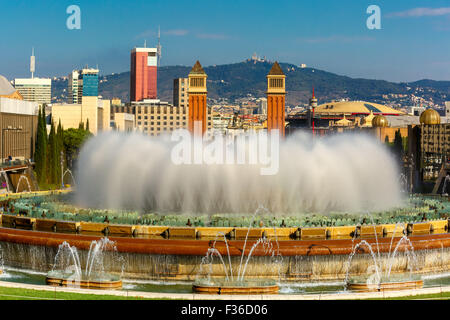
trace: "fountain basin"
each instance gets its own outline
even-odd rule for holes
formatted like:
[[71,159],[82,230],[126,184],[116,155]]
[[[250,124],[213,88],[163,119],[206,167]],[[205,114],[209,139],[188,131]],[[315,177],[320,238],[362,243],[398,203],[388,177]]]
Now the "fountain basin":
[[225,280],[222,281],[218,280],[213,280],[211,281],[198,281],[194,282],[193,286],[193,290],[195,293],[208,294],[244,294],[248,295],[255,294],[278,294],[279,288],[278,284],[273,280],[265,280],[261,281],[255,280],[233,281]]
[[46,279],[46,283],[49,285],[56,286],[73,287],[91,289],[122,289],[122,280],[117,276],[105,273],[100,276],[96,277],[95,276],[87,277],[82,273],[81,277],[77,278],[73,272],[67,272],[56,270],[48,272]]
[[360,292],[392,291],[403,290],[418,289],[423,287],[423,281],[420,277],[411,275],[410,277],[406,277],[397,275],[394,275],[388,278],[382,278],[379,283],[373,283],[367,280],[367,278],[361,277],[355,277],[347,281],[347,288],[350,290]]

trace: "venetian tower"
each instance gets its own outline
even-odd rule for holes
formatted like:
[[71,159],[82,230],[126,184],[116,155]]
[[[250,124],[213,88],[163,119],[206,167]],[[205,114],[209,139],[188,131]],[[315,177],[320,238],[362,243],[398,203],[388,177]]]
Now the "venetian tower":
[[278,63],[279,62],[275,62],[272,67],[267,77],[267,129],[269,132],[273,129],[278,129],[280,133],[280,137],[285,137],[285,93],[286,95],[285,86],[285,79],[286,77]]
[[[188,130],[192,133],[201,131],[202,135],[206,132],[207,126],[207,91],[206,82],[207,76],[200,63],[197,61],[190,72],[188,76],[189,82],[189,87],[188,91],[189,97],[189,105]],[[201,127],[196,130],[194,129],[196,124]]]

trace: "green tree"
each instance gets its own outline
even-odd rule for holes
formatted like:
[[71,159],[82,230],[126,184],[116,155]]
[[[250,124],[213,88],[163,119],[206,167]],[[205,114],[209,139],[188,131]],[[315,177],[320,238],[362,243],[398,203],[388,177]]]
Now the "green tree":
[[79,124],[79,128],[77,129],[84,130],[84,122],[81,121]]
[[67,164],[68,168],[73,168],[74,162],[77,159],[79,151],[84,143],[88,138],[92,136],[92,133],[83,129],[77,129],[71,128],[64,131],[64,146],[66,154]]
[[51,121],[51,128],[48,141],[48,154],[47,158],[48,168],[48,174],[47,179],[49,184],[57,184],[59,179],[58,171],[59,165],[59,151],[57,138],[55,128],[53,121]]
[[59,120],[56,137],[57,135],[57,137],[58,148],[59,152],[58,158],[61,163],[61,157],[63,162],[62,167],[60,162],[58,166],[58,175],[60,178],[63,173],[61,170],[65,171],[66,165],[65,157],[64,138],[64,132],[63,128],[61,124],[61,120]]
[[86,128],[85,129],[86,131],[90,131],[89,128],[89,119],[87,119],[86,124]]
[[36,141],[34,158],[35,164],[35,170],[37,178],[39,184],[45,184],[47,179],[47,133],[45,117],[45,107],[39,109],[38,120],[37,134]]

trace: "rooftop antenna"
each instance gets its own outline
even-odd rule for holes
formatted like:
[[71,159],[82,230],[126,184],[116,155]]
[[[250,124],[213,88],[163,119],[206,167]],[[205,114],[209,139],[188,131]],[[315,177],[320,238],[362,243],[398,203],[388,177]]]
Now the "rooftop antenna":
[[160,26],[158,26],[158,36],[157,53],[157,58],[158,56],[157,64],[158,68],[160,65],[161,53],[161,49],[162,47],[160,43]]
[[32,47],[32,54],[30,58],[30,70],[32,79],[34,78],[35,68],[35,60],[34,51],[34,47]]

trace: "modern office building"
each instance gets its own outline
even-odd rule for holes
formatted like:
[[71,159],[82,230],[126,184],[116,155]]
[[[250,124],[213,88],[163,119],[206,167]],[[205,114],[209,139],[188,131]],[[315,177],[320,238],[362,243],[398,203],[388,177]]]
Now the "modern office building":
[[16,78],[14,81],[14,86],[19,92],[25,101],[36,102],[39,104],[51,104],[51,79],[45,78]]
[[182,107],[187,108],[189,104],[189,96],[188,92],[189,86],[188,78],[176,78],[173,82],[173,105],[177,107]]
[[70,73],[68,77],[68,103],[78,104],[82,103],[83,96],[96,97],[98,96],[98,76],[99,70],[91,68],[85,68],[80,70],[75,70]]
[[267,115],[267,98],[260,98],[256,100],[256,102],[258,105],[258,114],[263,115]]
[[137,102],[149,99],[157,99],[157,48],[134,48],[131,52],[130,79],[130,102]]

